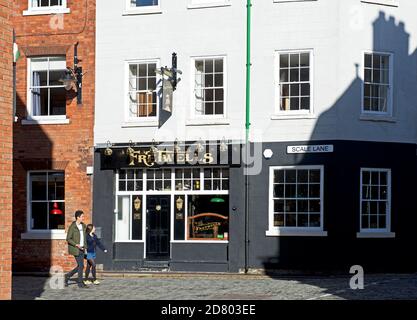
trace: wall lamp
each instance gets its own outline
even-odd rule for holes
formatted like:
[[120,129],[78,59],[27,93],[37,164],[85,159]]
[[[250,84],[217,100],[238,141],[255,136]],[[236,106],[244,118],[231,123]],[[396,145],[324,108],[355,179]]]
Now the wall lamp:
[[77,93],[77,104],[82,104],[82,79],[84,74],[82,72],[82,67],[77,66],[79,62],[78,57],[78,41],[74,46],[74,64],[73,68],[69,67],[68,66],[63,78],[59,80],[59,81],[63,83],[66,90],[70,91],[74,86]]

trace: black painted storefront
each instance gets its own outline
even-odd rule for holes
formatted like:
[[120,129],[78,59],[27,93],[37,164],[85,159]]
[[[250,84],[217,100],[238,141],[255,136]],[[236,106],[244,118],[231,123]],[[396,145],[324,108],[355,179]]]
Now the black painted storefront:
[[[262,143],[262,150],[271,149],[274,153],[271,159],[262,158],[262,170],[260,174],[249,177],[249,230],[248,269],[288,269],[326,271],[337,270],[347,273],[352,265],[362,265],[366,271],[415,271],[417,264],[417,200],[415,183],[417,179],[416,145],[412,144],[342,141],[332,141],[297,142],[285,143]],[[324,213],[324,229],[328,234],[324,237],[292,236],[265,236],[268,229],[269,183],[269,166],[297,166],[320,165],[324,167],[323,201]],[[237,272],[245,268],[245,191],[243,170],[242,166],[230,166],[229,215],[229,243],[171,243],[169,247],[169,266],[171,271],[192,271]],[[101,230],[102,239],[111,249],[107,255],[99,252],[98,263],[103,263],[105,270],[116,270],[131,271],[138,270],[144,266],[144,243],[114,243],[115,170],[101,170],[103,149],[95,152],[93,221]],[[358,238],[360,203],[360,168],[391,168],[392,187],[391,192],[391,231],[395,233],[395,238]],[[333,153],[287,154],[287,146],[308,145],[334,145]]]

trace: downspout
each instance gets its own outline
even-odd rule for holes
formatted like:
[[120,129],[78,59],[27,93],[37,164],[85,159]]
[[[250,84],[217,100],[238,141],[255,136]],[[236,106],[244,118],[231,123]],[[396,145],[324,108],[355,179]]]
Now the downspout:
[[[250,148],[249,144],[250,122],[250,94],[251,86],[250,88],[251,80],[251,6],[252,8],[251,0],[247,0],[247,28],[246,51],[246,121],[245,125],[246,133],[245,145],[246,143],[245,154],[246,159],[245,163],[246,167],[248,165]],[[249,268],[249,181],[248,170],[244,170],[245,178],[245,273],[247,273]]]

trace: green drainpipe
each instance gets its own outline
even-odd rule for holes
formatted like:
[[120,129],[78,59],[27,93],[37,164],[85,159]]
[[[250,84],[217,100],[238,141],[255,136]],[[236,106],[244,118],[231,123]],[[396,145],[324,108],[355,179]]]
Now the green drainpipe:
[[[246,146],[246,165],[248,164],[249,154],[249,144],[250,120],[250,97],[251,65],[251,6],[252,8],[251,0],[247,0],[247,27],[246,60],[247,58],[246,67],[246,121],[245,125],[246,131],[246,138],[245,142]],[[249,263],[249,178],[248,174],[245,174],[245,273],[249,272],[248,271]]]

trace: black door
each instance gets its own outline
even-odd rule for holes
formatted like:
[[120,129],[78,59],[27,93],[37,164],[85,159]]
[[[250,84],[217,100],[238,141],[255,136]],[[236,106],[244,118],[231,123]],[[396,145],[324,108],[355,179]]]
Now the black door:
[[169,260],[170,254],[170,196],[157,196],[151,195],[147,197],[147,225],[146,230],[147,236],[147,259]]

